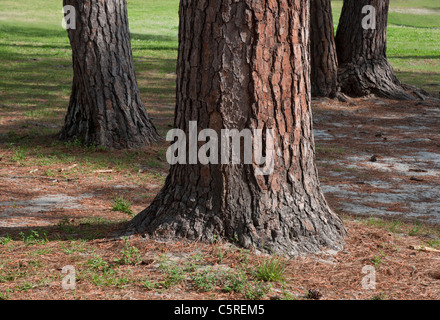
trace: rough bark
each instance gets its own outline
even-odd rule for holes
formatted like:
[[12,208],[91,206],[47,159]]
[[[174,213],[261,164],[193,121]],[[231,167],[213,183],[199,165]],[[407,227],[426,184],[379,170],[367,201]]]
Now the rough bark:
[[330,0],[311,0],[311,21],[310,25],[311,59],[311,71],[312,97],[328,97],[333,98],[339,93],[338,78],[338,65],[334,33],[332,10]]
[[212,241],[214,236],[229,240],[235,238],[240,246],[257,248],[264,251],[296,255],[318,251],[325,247],[341,249],[345,232],[341,219],[329,208],[321,191],[314,159],[314,145],[310,103],[309,2],[302,0],[284,0],[268,1],[244,0],[238,1],[224,0],[191,1],[181,0],[179,13],[180,19],[175,127],[188,132],[188,121],[198,121],[198,129],[212,128],[220,135],[220,129],[274,129],[275,171],[269,176],[256,176],[257,164],[214,164],[172,165],[163,188],[149,207],[137,215],[131,222],[131,230],[162,239],[184,238],[201,241]]
[[[387,35],[387,22],[389,6],[389,0],[345,0],[343,6],[336,36],[336,41],[337,55],[339,64],[338,77],[342,92],[352,96],[363,96],[371,94],[392,99],[413,99],[414,97],[407,93],[402,87],[387,59],[386,53]],[[376,29],[364,29],[362,25],[362,21],[366,15],[362,13],[362,8],[367,5],[372,5],[376,10]]]
[[108,0],[104,1],[94,0],[83,1],[79,0],[64,0],[62,4],[74,6],[76,13],[76,29],[67,29],[72,49],[73,69],[74,73],[72,91],[65,122],[60,135],[61,140],[69,140],[78,139],[86,144],[103,146],[111,149],[134,148],[140,148],[150,144],[159,138],[155,128],[148,116],[141,99],[134,70],[127,16],[126,0]]

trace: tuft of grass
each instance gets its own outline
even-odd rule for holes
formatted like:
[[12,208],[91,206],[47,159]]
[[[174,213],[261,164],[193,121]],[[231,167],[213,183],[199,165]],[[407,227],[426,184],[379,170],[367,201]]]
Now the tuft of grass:
[[117,196],[119,197],[115,197],[114,202],[112,206],[112,210],[115,211],[116,211],[129,214],[129,215],[133,216],[133,212],[131,209],[131,203],[126,199],[122,196]]
[[27,246],[32,245],[42,244],[46,244],[48,241],[46,232],[42,231],[41,234],[37,231],[35,230],[31,230],[27,233],[21,232],[18,234],[21,236],[22,240]]
[[12,241],[12,238],[8,235],[4,237],[0,237],[0,245],[6,245]]
[[11,158],[12,161],[17,162],[21,162],[25,160],[26,160],[28,152],[26,148],[22,146],[20,146],[15,148],[14,149],[14,153],[12,157]]
[[274,282],[283,280],[286,270],[286,262],[280,258],[276,257],[269,258],[271,259],[266,259],[260,264],[256,267],[255,276],[259,279],[263,281],[270,282]]
[[225,280],[223,284],[223,291],[230,293],[233,292],[239,293],[243,293],[244,292],[247,285],[248,281],[246,274],[242,271],[238,271],[236,272],[232,272],[227,274]]
[[137,247],[130,245],[127,238],[124,238],[124,249],[121,250],[122,258],[118,259],[115,259],[115,262],[119,264],[128,265],[136,265],[140,263],[141,261],[141,255],[139,250]]
[[215,287],[217,285],[218,279],[217,275],[213,272],[210,270],[204,270],[196,273],[192,278],[192,279],[194,283],[194,287],[198,290],[204,292],[212,291]]
[[247,287],[244,293],[245,298],[252,300],[258,300],[263,298],[269,291],[271,287],[271,286],[266,284],[263,282],[251,282]]

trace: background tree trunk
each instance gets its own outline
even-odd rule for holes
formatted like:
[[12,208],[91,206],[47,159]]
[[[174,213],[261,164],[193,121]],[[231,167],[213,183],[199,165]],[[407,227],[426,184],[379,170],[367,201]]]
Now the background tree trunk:
[[[382,97],[393,99],[413,99],[413,97],[404,90],[396,77],[392,68],[387,59],[386,52],[387,30],[387,21],[389,6],[389,0],[345,0],[343,6],[336,37],[336,44],[339,66],[338,77],[342,92],[352,96],[364,96],[370,94],[375,94]],[[365,30],[362,25],[362,21],[366,15],[362,13],[362,8],[367,5],[372,5],[376,10],[376,30],[370,29]]]
[[311,0],[311,48],[311,72],[312,96],[317,97],[335,97],[339,90],[337,77],[338,73],[338,65],[335,41],[334,36],[334,30],[331,4],[331,0]]
[[76,138],[87,144],[92,144],[116,149],[129,148],[139,148],[148,145],[159,137],[149,117],[141,100],[133,65],[127,15],[126,0],[110,0],[103,1],[95,0],[83,1],[77,0],[64,0],[62,4],[73,6],[76,10],[76,29],[67,29],[72,49],[73,65],[74,76],[71,96],[65,122],[60,135],[61,140],[72,140]]
[[177,97],[175,127],[188,132],[188,121],[198,121],[198,129],[212,128],[220,135],[220,129],[275,129],[275,170],[271,176],[257,176],[255,164],[224,165],[220,164],[172,165],[163,188],[151,205],[132,220],[131,226],[134,230],[165,239],[182,238],[211,242],[215,235],[227,240],[234,239],[243,247],[254,247],[266,251],[293,255],[319,251],[324,247],[341,248],[345,229],[340,219],[328,206],[321,191],[314,160],[314,146],[310,103],[309,2],[302,0],[257,1],[253,0],[234,1],[230,0],[190,1],[182,0],[180,6],[179,52],[177,74]]

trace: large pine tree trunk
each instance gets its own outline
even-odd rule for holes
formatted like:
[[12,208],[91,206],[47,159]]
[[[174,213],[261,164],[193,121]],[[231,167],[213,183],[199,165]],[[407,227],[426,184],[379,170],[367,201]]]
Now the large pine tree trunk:
[[[396,77],[390,64],[388,63],[386,54],[387,32],[387,21],[389,6],[389,0],[345,0],[343,6],[336,37],[336,44],[339,66],[339,82],[342,92],[352,96],[362,96],[373,94],[383,97],[393,99],[413,99],[413,97],[404,90]],[[362,8],[367,5],[372,5],[376,11],[376,29],[364,29],[362,21],[367,14],[362,13]]]
[[67,29],[72,49],[73,65],[74,76],[71,97],[60,138],[64,140],[78,139],[87,144],[92,144],[116,149],[129,148],[139,148],[150,144],[159,138],[156,130],[148,116],[141,99],[134,70],[127,16],[126,0],[108,0],[104,1],[94,0],[85,1],[79,0],[64,0],[62,4],[74,6],[76,13],[76,29]]
[[199,130],[212,127],[220,136],[220,129],[274,129],[275,171],[269,176],[256,175],[257,164],[212,164],[172,165],[163,188],[149,207],[132,219],[131,227],[138,232],[165,239],[182,238],[211,242],[215,235],[227,240],[235,239],[244,247],[254,247],[262,250],[293,255],[319,251],[324,247],[341,248],[345,231],[342,221],[328,206],[321,191],[314,159],[314,145],[310,103],[309,2],[302,0],[283,0],[269,1],[243,0],[239,1],[225,0],[197,1],[182,0],[180,6],[180,20],[175,127],[188,132],[189,121],[197,121]]
[[334,30],[331,4],[331,0],[311,0],[311,41],[311,72],[312,96],[317,97],[334,97],[339,93],[338,80],[338,65],[335,41],[334,36]]

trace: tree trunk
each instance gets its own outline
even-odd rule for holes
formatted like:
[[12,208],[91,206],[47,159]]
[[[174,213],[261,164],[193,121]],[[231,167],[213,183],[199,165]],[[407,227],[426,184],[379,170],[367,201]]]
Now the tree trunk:
[[194,1],[182,0],[180,4],[180,20],[175,127],[189,132],[189,121],[197,121],[198,130],[211,128],[221,136],[221,129],[274,129],[274,171],[271,175],[263,176],[257,174],[258,164],[210,164],[172,165],[164,186],[151,205],[132,220],[131,226],[135,231],[165,239],[182,238],[210,242],[216,237],[236,240],[238,244],[246,248],[254,247],[264,251],[294,255],[319,251],[324,247],[341,248],[345,231],[342,221],[328,206],[321,191],[314,160],[314,145],[310,104],[309,9],[309,0],[286,0],[266,1],[246,0],[238,1],[226,0]]
[[72,49],[72,55],[74,76],[71,96],[65,122],[60,135],[61,140],[69,140],[78,139],[84,143],[102,146],[112,149],[135,148],[140,148],[150,144],[159,138],[155,128],[148,116],[141,99],[134,70],[127,16],[126,0],[110,0],[103,1],[93,0],[85,1],[75,0],[64,0],[62,4],[74,6],[76,13],[76,29],[67,29]]
[[335,41],[334,36],[334,30],[331,4],[331,0],[311,0],[311,32],[310,36],[311,48],[311,72],[312,96],[317,97],[335,97],[339,91],[337,76],[338,76],[338,65]]
[[[387,30],[387,21],[389,6],[389,0],[345,0],[343,6],[336,37],[336,44],[339,66],[338,77],[342,92],[352,96],[363,96],[371,94],[392,99],[413,99],[413,97],[404,90],[396,77],[392,68],[387,59],[386,52]],[[376,12],[376,29],[365,29],[362,24],[368,22],[368,11],[362,12],[364,7],[368,5],[374,7]]]

